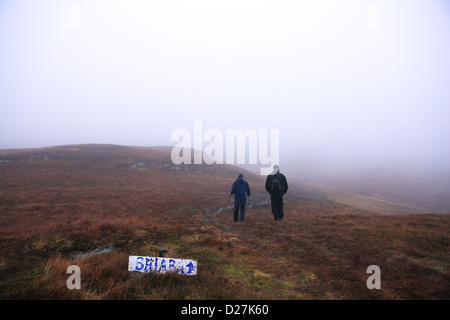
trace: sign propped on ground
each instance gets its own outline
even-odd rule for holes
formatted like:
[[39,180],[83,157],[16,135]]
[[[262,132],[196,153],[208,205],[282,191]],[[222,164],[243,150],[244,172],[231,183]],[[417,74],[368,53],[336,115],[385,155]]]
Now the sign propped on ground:
[[171,272],[175,272],[179,274],[186,275],[197,275],[197,261],[188,259],[176,259],[161,257],[135,256],[129,256],[128,271],[136,271],[144,273],[153,272],[162,273]]

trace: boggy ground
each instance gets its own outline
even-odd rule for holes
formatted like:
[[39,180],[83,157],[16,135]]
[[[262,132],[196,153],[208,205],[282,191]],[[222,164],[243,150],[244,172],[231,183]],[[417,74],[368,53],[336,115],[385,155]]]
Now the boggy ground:
[[[226,205],[231,184],[241,170],[230,166],[173,166],[170,162],[170,152],[163,148],[137,148],[114,146],[85,145],[20,151],[8,150],[0,151],[0,159],[12,161],[0,163],[0,299],[448,299],[450,285],[449,215],[392,215],[369,212],[326,199],[313,191],[293,183],[285,202],[285,220],[274,222],[263,187],[264,177],[244,173],[253,190],[245,222],[234,222],[229,211],[219,210]],[[128,255],[153,255],[152,246],[168,248],[167,257],[197,259],[199,264],[197,277],[171,274],[147,274],[128,272]],[[79,265],[81,272],[81,290],[69,290],[66,285],[68,265]],[[381,270],[381,290],[369,290],[365,282],[369,276],[366,272],[369,265],[378,265]],[[74,256],[73,252],[88,252],[103,247],[115,248],[111,252],[86,257]]]

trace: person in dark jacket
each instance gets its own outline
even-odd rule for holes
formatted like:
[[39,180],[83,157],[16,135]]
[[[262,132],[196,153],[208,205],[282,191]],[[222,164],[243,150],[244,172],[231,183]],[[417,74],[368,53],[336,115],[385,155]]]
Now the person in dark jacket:
[[[238,218],[240,218],[240,221],[243,221],[245,216],[245,205],[246,207],[247,196],[250,196],[250,189],[249,185],[243,178],[243,174],[239,174],[238,179],[236,179],[232,186],[231,195],[235,195],[234,221],[238,221]],[[240,217],[239,214],[239,209],[240,211]]]
[[270,194],[271,198],[272,213],[275,220],[283,220],[284,216],[283,206],[284,206],[283,200],[283,196],[287,193],[288,189],[288,185],[286,177],[281,173],[279,171],[279,166],[275,164],[274,170],[271,174],[267,176],[265,186],[266,191]]

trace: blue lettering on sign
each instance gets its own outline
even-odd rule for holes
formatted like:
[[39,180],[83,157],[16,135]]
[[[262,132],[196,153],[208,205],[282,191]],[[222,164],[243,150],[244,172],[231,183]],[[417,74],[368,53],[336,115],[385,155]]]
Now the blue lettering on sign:
[[169,259],[169,269],[175,269],[175,260],[171,259]]
[[152,271],[152,263],[153,259],[152,258],[148,258],[147,256],[146,261],[144,272],[145,271],[146,273],[149,267],[149,271]]
[[143,257],[139,257],[135,260],[137,261],[136,263],[136,267],[135,269],[139,271],[143,269],[144,266],[142,262],[139,261],[140,258],[142,261]]
[[161,271],[162,268],[164,273],[166,270],[166,260],[164,259],[163,258],[160,264],[160,268],[159,266],[158,272],[162,272]]

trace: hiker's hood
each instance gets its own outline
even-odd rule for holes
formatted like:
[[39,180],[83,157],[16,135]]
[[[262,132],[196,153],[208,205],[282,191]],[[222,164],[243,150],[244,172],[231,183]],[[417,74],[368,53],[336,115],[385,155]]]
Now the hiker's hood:
[[273,169],[274,169],[272,173],[270,174],[273,175],[274,175],[278,173],[279,171],[279,166],[278,165],[274,165]]

